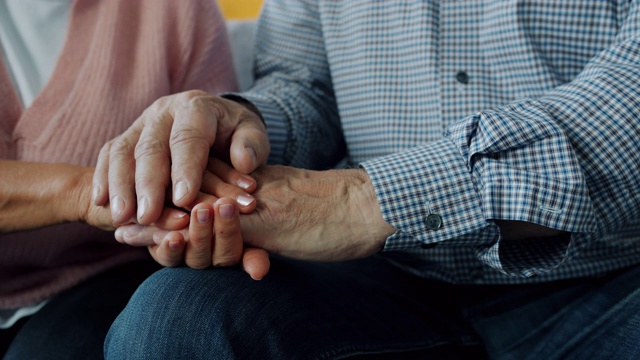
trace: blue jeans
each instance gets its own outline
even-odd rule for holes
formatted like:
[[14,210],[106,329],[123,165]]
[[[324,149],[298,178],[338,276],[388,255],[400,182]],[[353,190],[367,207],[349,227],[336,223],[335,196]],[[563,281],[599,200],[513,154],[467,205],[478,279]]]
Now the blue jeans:
[[253,281],[238,268],[213,269],[201,271],[182,268],[162,269],[144,282],[112,326],[105,342],[105,356],[109,359],[326,359],[344,358],[383,359],[493,358],[498,359],[640,359],[640,266],[600,278],[565,281],[538,285],[496,286],[458,286],[421,279],[399,270],[377,255],[367,259],[335,264],[304,263],[273,258],[271,273],[261,281]]
[[[0,357],[5,360],[70,359],[101,359],[103,352],[104,339],[112,323],[125,306],[136,289],[147,277],[160,268],[156,263],[150,259],[121,265],[91,278],[54,297],[39,311],[31,317],[25,318],[8,330],[0,330]],[[8,352],[4,353],[8,346]]]

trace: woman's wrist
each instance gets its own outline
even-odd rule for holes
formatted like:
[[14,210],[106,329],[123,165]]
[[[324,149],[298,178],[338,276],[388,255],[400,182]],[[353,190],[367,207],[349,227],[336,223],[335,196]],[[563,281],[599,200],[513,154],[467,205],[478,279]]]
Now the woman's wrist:
[[0,161],[1,170],[0,181],[3,185],[0,189],[0,232],[26,230],[66,222],[80,221],[83,213],[86,209],[84,197],[85,180],[83,174],[90,173],[91,169],[67,164],[56,164],[34,163],[15,161]]
[[111,215],[108,206],[95,206],[92,201],[92,195],[91,193],[94,168],[82,167],[78,166],[70,170],[66,180],[64,193],[68,194],[67,201],[62,201],[65,205],[65,209],[64,213],[69,215],[64,221],[73,222],[83,222],[96,227],[106,230],[114,230],[111,219]]

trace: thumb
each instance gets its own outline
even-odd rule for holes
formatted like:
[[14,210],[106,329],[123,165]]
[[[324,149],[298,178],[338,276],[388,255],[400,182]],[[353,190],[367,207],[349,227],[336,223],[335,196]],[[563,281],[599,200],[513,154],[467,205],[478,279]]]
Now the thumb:
[[235,169],[247,175],[266,162],[269,156],[270,148],[268,136],[263,123],[257,117],[254,119],[249,119],[239,123],[235,130],[231,140],[230,153],[230,157],[231,163]]
[[256,280],[260,280],[269,273],[270,265],[269,254],[265,249],[246,247],[243,254],[242,259],[242,268],[250,275],[252,279]]

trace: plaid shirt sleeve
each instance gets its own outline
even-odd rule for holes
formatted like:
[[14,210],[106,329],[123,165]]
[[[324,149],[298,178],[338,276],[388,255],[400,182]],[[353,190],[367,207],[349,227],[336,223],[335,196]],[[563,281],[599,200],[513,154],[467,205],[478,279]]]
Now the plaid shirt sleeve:
[[[327,59],[323,49],[323,36],[319,19],[318,6],[315,1],[269,1],[263,8],[260,18],[256,48],[255,83],[253,87],[242,95],[260,109],[267,126],[271,147],[269,163],[276,164],[285,164],[298,167],[324,169],[333,166],[345,156],[345,148]],[[304,39],[302,43],[296,39]]]
[[[548,271],[567,260],[568,254],[576,254],[576,244],[587,244],[598,236],[640,218],[640,182],[636,180],[640,163],[640,151],[637,140],[640,136],[640,46],[640,19],[638,2],[633,2],[613,44],[593,58],[577,77],[538,96],[521,99],[477,113],[449,126],[441,139],[413,148],[361,162],[373,183],[384,218],[399,230],[386,241],[385,250],[402,250],[437,243],[441,246],[474,246],[482,262],[504,273],[526,277]],[[273,150],[270,161],[305,167],[326,168],[343,155],[345,147],[324,44],[329,33],[323,26],[317,0],[294,1],[274,0],[266,3],[261,18],[256,69],[259,80],[254,88],[243,95],[260,109],[267,124]],[[535,240],[515,243],[501,238],[496,219],[523,221],[570,232],[572,240]]]
[[[400,230],[387,240],[385,250],[392,250],[415,246],[420,243],[449,242],[470,237],[487,241],[487,248],[480,253],[480,259],[492,267],[514,275],[529,276],[550,270],[566,260],[574,241],[592,239],[640,217],[640,183],[637,179],[640,167],[640,150],[637,145],[640,134],[640,44],[640,12],[636,1],[619,33],[617,43],[591,60],[579,76],[569,83],[556,88],[537,99],[522,100],[497,109],[484,111],[449,127],[444,139],[415,150],[369,161],[363,164],[373,180],[385,219]],[[485,227],[492,227],[494,219],[515,220],[533,223],[573,233],[573,242],[529,241],[503,247],[498,228],[487,233]],[[441,228],[430,229],[424,221],[430,212],[439,214],[443,219]]]

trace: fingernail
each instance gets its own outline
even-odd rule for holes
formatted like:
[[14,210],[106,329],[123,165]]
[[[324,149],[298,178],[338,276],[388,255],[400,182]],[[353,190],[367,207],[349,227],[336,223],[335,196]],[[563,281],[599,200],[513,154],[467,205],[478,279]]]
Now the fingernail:
[[177,219],[181,219],[185,217],[186,215],[187,217],[187,214],[182,212],[177,212],[173,214],[173,217]]
[[244,195],[239,195],[236,200],[237,200],[237,203],[242,206],[245,207],[249,206],[254,200],[254,198],[253,197],[249,195],[243,194]]
[[173,240],[169,242],[169,246],[171,250],[177,250],[181,248],[181,246],[182,242],[178,240]]
[[126,242],[132,239],[135,235],[136,234],[131,234],[130,232],[124,231],[122,234],[123,240]]
[[152,236],[153,241],[157,244],[160,244],[162,240],[166,234],[165,232],[154,232]]
[[230,219],[234,217],[235,213],[235,209],[233,205],[229,204],[221,204],[219,208],[220,214],[223,219]]
[[110,204],[111,209],[112,217],[115,218],[119,216],[122,212],[124,209],[124,204],[125,206],[123,199],[119,196],[115,196],[111,201],[111,206]]
[[125,231],[120,228],[117,228],[115,231],[114,236],[118,242],[124,242],[123,234],[124,232]]
[[94,185],[92,191],[92,202],[95,204],[97,200],[98,196],[100,192],[100,186],[96,185]]
[[246,148],[245,146],[246,151],[247,151],[252,159],[252,161],[255,167],[257,164],[257,156],[255,150],[252,148],[247,146]]
[[140,200],[139,201],[139,205],[137,214],[138,222],[143,217],[149,206],[149,203],[146,197],[144,197]]
[[196,211],[196,216],[199,223],[204,224],[209,223],[211,217],[209,209],[201,209]]
[[174,192],[174,201],[178,201],[180,200],[187,194],[188,190],[188,186],[186,182],[182,181],[181,181],[176,184]]
[[253,185],[253,181],[249,180],[245,178],[241,178],[237,180],[237,184],[240,188],[244,189],[248,189],[249,188]]

